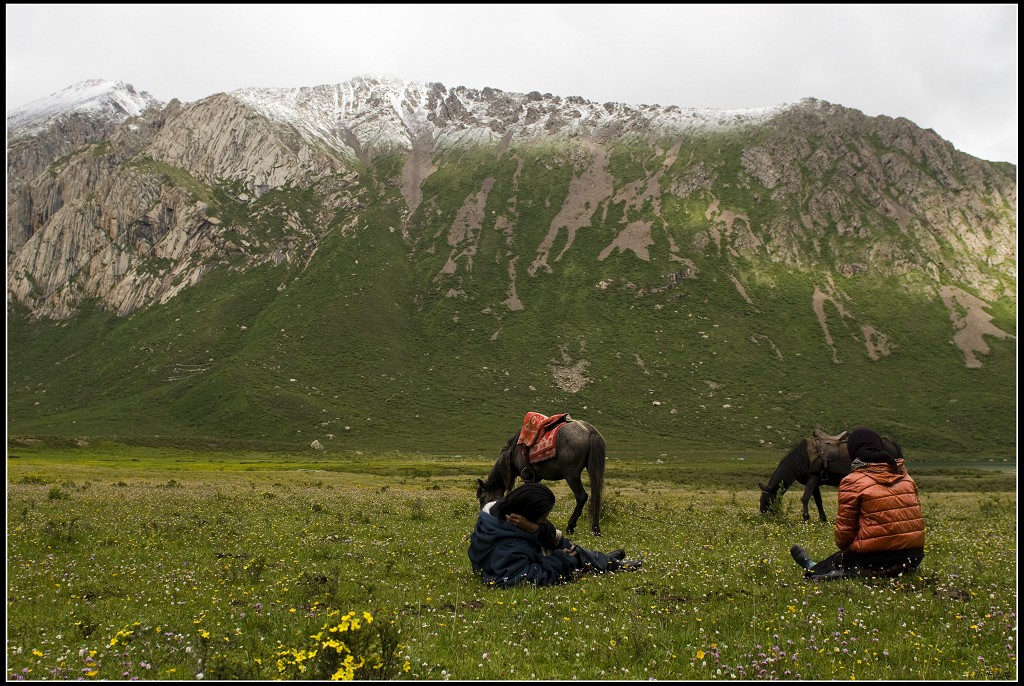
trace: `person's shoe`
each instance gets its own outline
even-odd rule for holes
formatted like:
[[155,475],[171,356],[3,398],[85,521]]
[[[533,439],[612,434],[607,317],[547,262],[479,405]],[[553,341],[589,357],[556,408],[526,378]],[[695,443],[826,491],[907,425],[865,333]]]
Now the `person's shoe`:
[[814,567],[815,563],[801,546],[795,545],[790,549],[790,553],[793,558],[803,569],[808,570]]
[[805,577],[810,580],[821,581],[827,581],[841,579],[845,578],[849,576],[845,570],[839,569],[833,569],[821,574],[809,574]]
[[635,571],[641,568],[642,564],[642,560],[634,560],[624,559],[617,562],[617,569],[614,571],[630,572]]
[[626,555],[625,550],[620,548],[615,550],[611,552],[607,555],[611,560],[620,561],[625,559]]
[[632,571],[637,571],[642,565],[642,560],[616,559],[610,558],[608,563],[607,572]]

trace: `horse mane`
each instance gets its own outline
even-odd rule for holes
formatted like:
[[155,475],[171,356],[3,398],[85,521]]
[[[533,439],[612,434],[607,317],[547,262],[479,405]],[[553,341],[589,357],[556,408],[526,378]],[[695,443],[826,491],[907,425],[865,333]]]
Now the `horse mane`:
[[485,486],[489,489],[496,490],[499,486],[503,494],[512,482],[512,456],[519,436],[518,432],[510,437],[501,451],[499,456],[488,475],[485,481]]
[[807,450],[807,440],[800,440],[778,464],[769,481],[767,489],[773,491],[781,485],[787,488],[803,474],[808,473],[809,457]]

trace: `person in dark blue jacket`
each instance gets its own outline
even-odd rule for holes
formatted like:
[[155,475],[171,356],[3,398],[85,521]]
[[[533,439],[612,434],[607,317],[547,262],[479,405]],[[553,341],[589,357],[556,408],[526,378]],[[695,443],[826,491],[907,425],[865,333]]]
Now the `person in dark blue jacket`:
[[472,535],[468,554],[474,571],[492,586],[508,587],[524,584],[547,586],[567,582],[581,572],[631,571],[640,567],[640,561],[625,560],[625,551],[620,549],[608,554],[586,549],[565,538],[546,518],[555,505],[555,494],[544,484],[527,482],[500,499],[486,504],[480,512]]

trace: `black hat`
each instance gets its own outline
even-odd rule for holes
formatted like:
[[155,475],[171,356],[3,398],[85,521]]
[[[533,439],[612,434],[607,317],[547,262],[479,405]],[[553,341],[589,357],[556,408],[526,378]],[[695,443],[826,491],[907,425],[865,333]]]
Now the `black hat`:
[[859,427],[852,431],[847,440],[850,457],[868,463],[888,463],[894,470],[897,466],[895,456],[886,450],[881,436],[869,428]]
[[555,501],[555,496],[551,489],[541,483],[527,483],[520,486],[501,499],[497,501],[492,510],[492,514],[502,520],[508,514],[516,513],[531,521],[536,522],[548,515],[554,507]]

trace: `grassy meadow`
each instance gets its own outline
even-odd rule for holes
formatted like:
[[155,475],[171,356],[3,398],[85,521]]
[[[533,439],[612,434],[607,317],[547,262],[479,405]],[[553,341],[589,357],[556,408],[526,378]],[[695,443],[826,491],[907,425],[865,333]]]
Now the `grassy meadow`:
[[[573,539],[588,548],[624,548],[645,562],[639,572],[590,576],[553,588],[489,589],[473,574],[465,551],[477,514],[474,480],[485,475],[494,457],[383,452],[206,452],[100,444],[77,447],[21,442],[7,445],[7,680],[239,679],[592,680],[687,679],[1016,680],[1017,625],[1016,471],[909,460],[918,481],[928,524],[926,557],[919,570],[898,579],[806,582],[787,551],[798,542],[817,558],[833,551],[831,526],[800,521],[799,486],[786,493],[778,515],[759,515],[757,481],[766,480],[782,455],[777,452],[611,455],[607,466],[602,538],[594,538],[585,515]],[[568,519],[572,498],[564,482],[556,482],[556,526]],[[826,512],[834,516],[837,491],[825,488]]]

